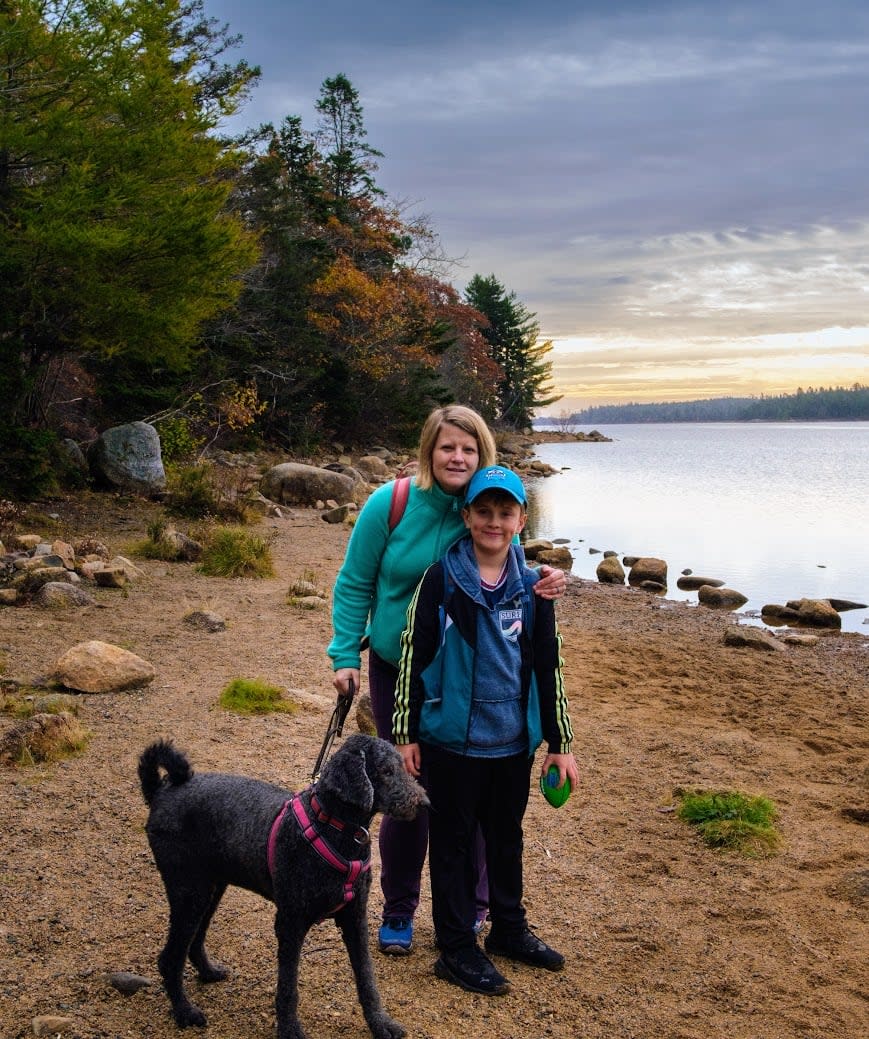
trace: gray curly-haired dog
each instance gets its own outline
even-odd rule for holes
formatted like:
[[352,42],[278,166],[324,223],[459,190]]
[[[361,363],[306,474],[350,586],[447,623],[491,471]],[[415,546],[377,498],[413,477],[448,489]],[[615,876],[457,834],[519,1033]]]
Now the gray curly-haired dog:
[[408,820],[429,804],[423,789],[406,773],[397,750],[383,739],[353,734],[326,763],[316,783],[296,795],[255,779],[218,773],[194,774],[186,757],[169,742],[155,742],[142,753],[138,768],[142,791],[150,812],[146,828],[153,855],[165,886],[170,908],[169,933],[157,962],[178,1026],[206,1025],[206,1016],[189,999],[183,987],[183,969],[188,955],[202,982],[221,981],[228,971],[210,959],[205,948],[206,930],[228,885],[236,885],[262,895],[276,904],[275,929],[278,941],[277,1026],[279,1039],[305,1039],[298,1017],[298,969],[303,939],[314,923],[333,915],[347,949],[366,1022],[376,1039],[400,1039],[406,1031],[383,1010],[374,976],[368,943],[367,904],[370,885],[370,841],[367,828],[377,811]]

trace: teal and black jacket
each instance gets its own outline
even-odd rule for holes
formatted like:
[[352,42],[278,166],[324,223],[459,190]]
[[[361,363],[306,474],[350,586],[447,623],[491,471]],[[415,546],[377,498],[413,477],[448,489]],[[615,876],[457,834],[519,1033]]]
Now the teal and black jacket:
[[493,598],[483,593],[470,539],[466,536],[426,571],[408,607],[396,693],[392,732],[397,744],[424,742],[473,757],[500,757],[524,752],[532,755],[543,739],[552,753],[570,753],[573,736],[562,676],[561,639],[557,629],[553,602],[534,596],[532,589],[540,575],[526,567],[521,547],[511,547],[505,581]]

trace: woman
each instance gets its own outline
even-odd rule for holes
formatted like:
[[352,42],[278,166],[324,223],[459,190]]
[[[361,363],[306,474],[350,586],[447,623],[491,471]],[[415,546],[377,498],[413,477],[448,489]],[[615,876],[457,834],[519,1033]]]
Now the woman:
[[[393,483],[375,489],[358,516],[334,590],[332,615],[334,634],[327,651],[333,663],[335,687],[341,695],[349,695],[351,679],[358,690],[360,681],[360,642],[366,631],[370,638],[369,689],[378,736],[391,741],[394,694],[408,605],[423,574],[465,531],[462,512],[466,487],[478,468],[496,463],[495,441],[483,418],[470,408],[456,405],[435,409],[426,420],[420,436],[417,473],[413,479],[404,513],[391,532],[389,520]],[[424,813],[412,822],[399,822],[387,816],[380,821],[381,884],[385,902],[378,943],[383,952],[409,954],[412,943],[412,920],[419,901],[420,881],[427,846],[428,820]],[[534,592],[552,599],[563,593],[567,581],[562,571],[544,567]],[[485,877],[477,889],[481,918],[485,918]]]

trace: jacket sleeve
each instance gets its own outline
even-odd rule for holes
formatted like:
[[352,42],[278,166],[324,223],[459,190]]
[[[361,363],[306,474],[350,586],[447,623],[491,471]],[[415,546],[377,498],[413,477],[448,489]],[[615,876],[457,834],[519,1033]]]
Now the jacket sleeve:
[[397,745],[418,742],[419,722],[425,690],[422,674],[434,658],[438,649],[440,633],[439,607],[443,598],[443,565],[439,561],[426,570],[408,606],[406,627],[401,636],[401,655],[395,695],[395,707],[393,717],[393,739]]
[[335,669],[346,667],[360,668],[360,641],[366,630],[376,587],[382,556],[389,538],[388,517],[392,491],[392,482],[377,489],[368,499],[359,514],[351,535],[343,562],[334,586],[332,613],[333,637],[327,649]]
[[540,701],[541,721],[544,738],[550,753],[571,753],[573,734],[568,708],[568,703],[563,680],[563,661],[561,657],[562,640],[557,627],[554,602],[537,597],[535,601],[535,617],[533,631],[534,667]]

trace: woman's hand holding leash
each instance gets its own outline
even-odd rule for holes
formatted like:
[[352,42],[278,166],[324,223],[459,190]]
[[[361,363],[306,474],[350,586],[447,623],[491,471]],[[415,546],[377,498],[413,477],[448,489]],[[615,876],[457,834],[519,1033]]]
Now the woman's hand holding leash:
[[340,696],[349,696],[352,698],[354,691],[360,687],[360,669],[356,668],[341,668],[334,672],[333,684]]

